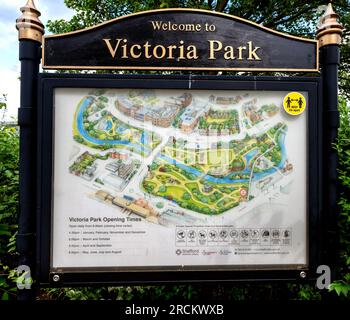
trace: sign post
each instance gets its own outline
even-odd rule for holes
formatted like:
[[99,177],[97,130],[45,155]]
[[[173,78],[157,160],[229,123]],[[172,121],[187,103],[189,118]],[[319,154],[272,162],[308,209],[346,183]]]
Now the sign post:
[[[34,275],[35,266],[36,242],[36,194],[35,190],[36,168],[36,125],[37,103],[37,82],[41,57],[40,50],[42,39],[44,32],[44,27],[38,18],[41,14],[36,8],[32,0],[29,0],[25,6],[21,8],[22,14],[16,21],[16,27],[19,33],[19,59],[21,62],[21,80],[20,107],[18,111],[18,123],[20,127],[20,179],[19,183],[20,191],[20,197],[18,222],[19,228],[17,238],[17,248],[19,255],[19,266],[28,266],[31,274]],[[18,299],[23,300],[34,299],[36,292],[32,289],[26,289],[24,290],[18,290]]]
[[338,68],[340,61],[340,49],[342,30],[341,24],[337,22],[338,15],[333,10],[331,3],[329,3],[326,11],[321,19],[317,32],[317,38],[320,44],[321,64],[321,68],[323,83],[323,106],[324,122],[325,132],[323,136],[324,142],[324,169],[323,174],[325,178],[324,183],[325,196],[324,201],[324,210],[326,217],[327,226],[323,226],[326,231],[323,238],[325,254],[324,256],[329,258],[328,265],[334,265],[335,259],[335,251],[331,249],[337,247],[337,218],[339,210],[338,207],[338,183],[337,172],[338,158],[337,151],[334,146],[337,138],[337,133],[339,125],[338,96]]
[[[334,241],[322,248],[317,241],[335,234],[337,202],[336,151],[331,147],[336,137],[339,119],[337,108],[337,81],[341,28],[330,4],[321,22],[316,41],[284,34],[234,16],[202,10],[169,9],[141,12],[118,18],[84,30],[43,37],[44,27],[38,19],[40,13],[29,0],[17,22],[20,42],[21,77],[21,106],[19,110],[19,122],[21,130],[20,179],[20,205],[18,247],[21,264],[29,266],[39,285],[133,284],[282,279],[296,280],[315,279],[317,267],[334,245]],[[319,72],[319,46],[321,54],[321,77],[233,77],[188,75],[176,76],[84,75],[38,74],[42,42],[42,68],[57,70],[171,70]],[[35,295],[31,293],[19,292],[19,299],[27,299]]]

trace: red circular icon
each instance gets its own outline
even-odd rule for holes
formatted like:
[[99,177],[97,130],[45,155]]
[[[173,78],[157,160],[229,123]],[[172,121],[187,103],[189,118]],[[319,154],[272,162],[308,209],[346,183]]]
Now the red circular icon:
[[240,189],[240,195],[243,197],[247,195],[247,190],[245,189]]

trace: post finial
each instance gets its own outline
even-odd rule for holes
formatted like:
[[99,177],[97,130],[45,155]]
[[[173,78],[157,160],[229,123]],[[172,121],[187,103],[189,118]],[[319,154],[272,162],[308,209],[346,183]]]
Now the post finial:
[[316,35],[316,38],[319,42],[320,47],[327,45],[333,44],[340,45],[341,41],[341,38],[343,27],[338,21],[339,15],[334,12],[331,1],[330,1],[325,12],[322,16],[319,23],[318,28]]
[[40,11],[36,8],[33,0],[28,0],[25,6],[21,7],[22,14],[16,21],[16,27],[19,32],[19,40],[27,39],[36,41],[42,43],[42,37],[45,31],[44,26],[38,17],[41,15]]

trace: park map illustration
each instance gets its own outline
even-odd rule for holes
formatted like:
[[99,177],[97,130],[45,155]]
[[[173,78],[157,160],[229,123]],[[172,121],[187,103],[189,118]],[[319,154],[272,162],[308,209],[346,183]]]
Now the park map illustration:
[[282,188],[281,181],[293,172],[293,164],[288,161],[285,139],[289,129],[280,114],[282,107],[275,102],[267,102],[259,97],[259,93],[240,91],[224,92],[220,91],[206,92],[179,90],[155,90],[118,89],[114,90],[93,90],[83,97],[76,107],[73,123],[73,144],[68,171],[94,190],[89,196],[98,201],[116,208],[118,212],[151,222],[166,226],[199,224],[209,217],[229,214],[234,215],[241,206],[260,196],[266,196],[273,185]]

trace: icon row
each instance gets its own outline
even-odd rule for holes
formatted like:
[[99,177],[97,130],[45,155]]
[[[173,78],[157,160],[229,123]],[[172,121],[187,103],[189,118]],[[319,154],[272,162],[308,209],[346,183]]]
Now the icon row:
[[238,239],[236,238],[245,239],[291,239],[291,229],[228,229],[212,228],[210,229],[187,229],[176,229],[176,236],[177,240],[189,240],[199,239],[206,240],[221,240]]

